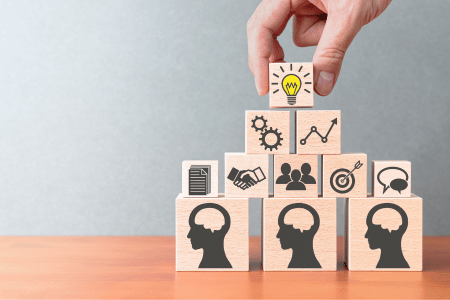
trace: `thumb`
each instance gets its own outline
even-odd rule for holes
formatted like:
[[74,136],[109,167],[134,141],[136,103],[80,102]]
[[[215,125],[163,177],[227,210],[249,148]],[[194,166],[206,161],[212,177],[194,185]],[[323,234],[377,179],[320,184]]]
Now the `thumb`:
[[313,58],[315,89],[316,93],[322,96],[330,94],[333,88],[339,74],[344,56],[350,44],[363,25],[363,20],[358,9],[349,9],[348,7],[334,11],[330,9],[325,26]]

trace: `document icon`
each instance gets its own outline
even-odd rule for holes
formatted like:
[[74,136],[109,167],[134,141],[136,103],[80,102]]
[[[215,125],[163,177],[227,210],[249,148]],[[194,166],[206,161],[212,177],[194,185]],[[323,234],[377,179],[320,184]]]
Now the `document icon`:
[[189,195],[206,195],[210,194],[211,190],[211,165],[192,165],[189,170]]

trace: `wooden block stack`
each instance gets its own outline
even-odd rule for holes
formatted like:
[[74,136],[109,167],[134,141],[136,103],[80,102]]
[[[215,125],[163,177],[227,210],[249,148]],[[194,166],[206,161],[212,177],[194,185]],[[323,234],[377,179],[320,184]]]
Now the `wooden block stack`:
[[[178,271],[249,271],[248,233],[249,223],[249,198],[262,198],[262,264],[265,271],[328,271],[337,269],[336,228],[336,198],[345,198],[345,262],[350,270],[422,270],[422,199],[411,194],[411,163],[406,161],[373,161],[373,195],[367,196],[367,155],[362,153],[341,153],[341,111],[327,111],[297,110],[295,116],[295,154],[290,154],[290,111],[246,111],[245,153],[225,153],[225,194],[218,194],[218,161],[183,161],[183,191],[176,200],[176,254]],[[313,63],[270,63],[270,108],[295,107],[313,107]],[[320,157],[322,164],[322,187],[319,195],[318,161]],[[274,194],[269,196],[269,176],[273,176]],[[269,154],[274,156],[273,170],[269,170]]]

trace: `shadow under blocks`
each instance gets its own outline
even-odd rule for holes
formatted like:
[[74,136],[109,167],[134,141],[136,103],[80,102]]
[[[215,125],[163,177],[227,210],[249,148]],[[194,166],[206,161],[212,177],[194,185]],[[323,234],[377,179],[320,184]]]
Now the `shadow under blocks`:
[[[314,98],[313,66],[311,62],[298,63],[274,63],[269,65],[270,94],[270,110],[248,110],[241,112],[245,135],[244,152],[224,152],[224,169],[220,171],[218,160],[185,160],[182,164],[182,190],[176,199],[176,271],[247,271],[262,267],[263,271],[342,271],[342,263],[337,261],[338,254],[344,253],[344,263],[350,271],[422,271],[423,199],[412,193],[412,175],[411,162],[404,160],[368,160],[367,153],[341,153],[341,131],[346,125],[340,110],[307,110],[302,108],[313,106]],[[261,263],[249,260],[249,198],[261,199],[261,244],[254,246],[261,250]],[[344,198],[344,242],[337,243],[337,198]],[[224,194],[219,193],[219,171],[223,177]],[[289,110],[272,110],[272,108],[296,108],[293,120]],[[367,195],[368,183],[372,186],[373,194]],[[294,138],[290,138],[290,128],[295,128]],[[368,172],[372,172],[372,182],[368,182]],[[293,142],[296,153],[289,153]]]

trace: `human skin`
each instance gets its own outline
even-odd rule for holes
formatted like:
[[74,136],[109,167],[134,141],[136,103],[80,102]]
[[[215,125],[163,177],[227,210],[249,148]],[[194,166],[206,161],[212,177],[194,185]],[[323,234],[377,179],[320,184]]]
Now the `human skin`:
[[290,18],[294,15],[293,26],[293,42],[298,47],[317,46],[313,59],[315,90],[318,95],[325,96],[330,94],[336,83],[346,51],[361,28],[379,16],[388,6],[391,0],[263,0],[256,9],[247,24],[249,67],[255,78],[256,89],[261,96],[269,92],[269,63],[284,62],[284,52],[277,38],[284,30]]

